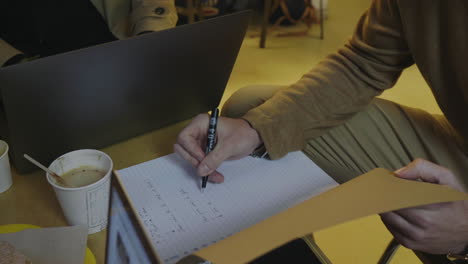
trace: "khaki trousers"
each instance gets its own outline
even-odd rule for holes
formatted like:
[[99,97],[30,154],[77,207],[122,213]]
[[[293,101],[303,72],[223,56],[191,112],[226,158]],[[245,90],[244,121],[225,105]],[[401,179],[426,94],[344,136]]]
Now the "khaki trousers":
[[[345,182],[372,169],[379,167],[391,170],[396,170],[406,165],[417,158],[423,158],[450,169],[461,181],[468,188],[468,157],[462,140],[443,115],[432,115],[422,110],[404,106],[382,99],[376,99],[365,110],[355,115],[345,123],[329,130],[319,137],[310,139],[306,142],[303,152],[339,183]],[[249,86],[241,89],[234,93],[223,106],[222,115],[230,117],[241,117],[250,109],[261,104],[271,97],[280,86],[267,86]]]

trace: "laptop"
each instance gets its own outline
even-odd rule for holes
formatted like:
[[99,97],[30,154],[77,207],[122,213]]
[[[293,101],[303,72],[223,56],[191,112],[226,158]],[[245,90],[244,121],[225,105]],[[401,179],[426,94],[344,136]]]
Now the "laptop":
[[206,112],[219,104],[247,29],[251,11],[244,11],[187,25],[78,50],[0,69],[0,86],[3,103],[3,108],[0,114],[0,137],[9,143],[13,164],[19,173],[26,173],[36,168],[22,157],[26,152],[43,164],[48,164],[57,157],[72,150],[89,148],[98,149],[115,143],[192,117],[201,112]]

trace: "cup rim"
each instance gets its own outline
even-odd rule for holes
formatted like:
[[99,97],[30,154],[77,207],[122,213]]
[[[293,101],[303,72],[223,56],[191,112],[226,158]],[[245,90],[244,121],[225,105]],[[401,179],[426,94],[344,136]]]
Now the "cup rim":
[[73,154],[71,153],[82,151],[92,151],[97,152],[109,159],[110,163],[110,168],[102,178],[95,182],[88,185],[83,186],[79,187],[64,187],[57,184],[53,181],[50,179],[52,178],[49,173],[46,173],[47,181],[55,188],[66,191],[78,191],[92,187],[99,185],[100,183],[105,181],[112,172],[113,170],[113,162],[109,155],[99,150],[93,149],[78,149],[80,150],[76,150],[68,152],[53,160],[49,166],[49,170],[53,162],[66,155]]
[[0,155],[0,159],[3,159],[5,155],[8,155],[9,150],[9,146],[7,142],[3,140],[0,140],[0,143],[5,145],[6,147],[5,152]]

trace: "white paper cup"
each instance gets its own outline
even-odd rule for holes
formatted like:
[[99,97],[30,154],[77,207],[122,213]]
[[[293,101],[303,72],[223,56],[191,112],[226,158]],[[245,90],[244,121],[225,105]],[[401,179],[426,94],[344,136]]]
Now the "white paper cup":
[[12,179],[10,166],[8,153],[9,149],[8,145],[5,141],[1,140],[0,140],[0,193],[4,192],[10,188],[12,184]]
[[83,225],[88,226],[88,234],[92,234],[103,230],[107,225],[110,185],[110,180],[113,167],[113,163],[110,157],[103,152],[96,150],[86,149],[69,152],[63,155],[52,162],[48,168],[60,175],[83,166],[90,166],[106,172],[105,176],[93,183],[82,187],[69,188],[58,185],[51,175],[47,174],[47,180],[53,187],[64,214],[70,226],[71,225]]

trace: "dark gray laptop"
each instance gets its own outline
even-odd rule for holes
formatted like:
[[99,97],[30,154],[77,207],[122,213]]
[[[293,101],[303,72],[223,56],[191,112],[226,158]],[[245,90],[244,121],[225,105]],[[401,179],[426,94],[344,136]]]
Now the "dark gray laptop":
[[125,139],[192,117],[201,112],[206,112],[219,104],[245,34],[251,12],[246,11],[175,28],[66,53],[0,69],[0,85],[3,101],[0,136],[10,144],[11,157],[14,165],[20,173],[28,172],[35,167],[22,157],[25,152],[48,165],[55,158],[71,150],[87,148],[101,148]]

